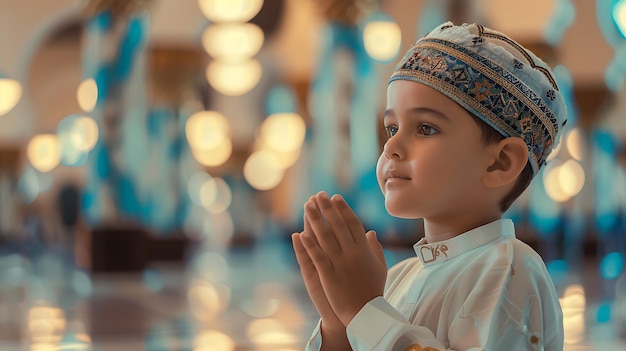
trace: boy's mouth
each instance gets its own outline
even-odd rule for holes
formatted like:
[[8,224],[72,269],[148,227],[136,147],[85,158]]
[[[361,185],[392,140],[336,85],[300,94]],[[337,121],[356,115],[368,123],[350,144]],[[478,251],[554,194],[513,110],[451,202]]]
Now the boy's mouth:
[[385,181],[386,183],[390,181],[410,180],[411,180],[411,178],[403,175],[394,170],[390,170],[385,173]]

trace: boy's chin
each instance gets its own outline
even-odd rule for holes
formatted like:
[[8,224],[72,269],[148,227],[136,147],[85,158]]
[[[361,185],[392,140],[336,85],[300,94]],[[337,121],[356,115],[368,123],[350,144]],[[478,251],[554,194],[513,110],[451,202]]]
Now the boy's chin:
[[385,206],[387,211],[391,216],[402,219],[417,219],[422,218],[422,216],[407,208],[403,208],[398,206],[394,206],[387,203],[385,203]]

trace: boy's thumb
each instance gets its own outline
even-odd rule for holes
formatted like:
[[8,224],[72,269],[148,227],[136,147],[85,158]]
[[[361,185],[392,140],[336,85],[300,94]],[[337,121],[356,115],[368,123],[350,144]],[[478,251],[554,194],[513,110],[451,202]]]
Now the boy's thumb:
[[383,247],[377,239],[375,231],[371,230],[366,233],[366,237],[371,250],[373,251],[377,258],[380,262],[386,265],[386,261],[384,255]]

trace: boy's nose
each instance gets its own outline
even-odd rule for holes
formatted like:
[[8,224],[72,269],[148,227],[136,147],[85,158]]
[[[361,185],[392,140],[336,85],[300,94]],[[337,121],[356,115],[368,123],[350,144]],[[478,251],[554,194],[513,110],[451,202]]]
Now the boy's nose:
[[397,135],[395,135],[388,139],[383,148],[386,157],[390,159],[402,159],[405,153],[404,152],[400,141]]

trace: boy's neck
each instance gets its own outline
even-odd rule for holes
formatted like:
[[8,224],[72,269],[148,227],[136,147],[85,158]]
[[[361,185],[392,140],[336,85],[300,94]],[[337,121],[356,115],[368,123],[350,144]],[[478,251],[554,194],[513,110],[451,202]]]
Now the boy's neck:
[[478,215],[470,212],[465,214],[452,217],[440,218],[424,218],[424,224],[425,238],[427,243],[433,243],[450,239],[481,226],[492,222],[501,218],[502,213],[499,211],[492,211]]

